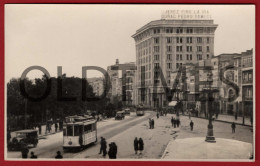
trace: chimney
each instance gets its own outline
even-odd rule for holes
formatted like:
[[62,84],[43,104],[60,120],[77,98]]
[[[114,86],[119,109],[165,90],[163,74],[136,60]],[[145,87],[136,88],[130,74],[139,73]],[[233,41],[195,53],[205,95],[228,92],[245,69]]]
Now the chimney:
[[116,65],[120,64],[119,63],[119,60],[117,58],[116,60]]

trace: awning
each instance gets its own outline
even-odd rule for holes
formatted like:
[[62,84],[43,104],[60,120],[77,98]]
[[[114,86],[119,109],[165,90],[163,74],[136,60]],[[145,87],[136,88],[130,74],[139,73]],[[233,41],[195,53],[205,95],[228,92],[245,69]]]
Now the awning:
[[170,106],[175,106],[177,103],[177,101],[172,101],[167,105]]

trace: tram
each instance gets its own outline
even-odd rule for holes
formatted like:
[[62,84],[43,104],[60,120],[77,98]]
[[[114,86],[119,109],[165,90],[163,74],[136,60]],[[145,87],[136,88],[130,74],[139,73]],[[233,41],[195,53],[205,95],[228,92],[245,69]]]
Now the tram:
[[143,116],[145,114],[143,106],[137,106],[136,111],[136,115],[139,116]]
[[94,118],[87,115],[75,115],[77,116],[72,116],[66,117],[65,122],[63,129],[63,150],[74,149],[80,149],[90,144],[98,142],[97,141],[97,122]]

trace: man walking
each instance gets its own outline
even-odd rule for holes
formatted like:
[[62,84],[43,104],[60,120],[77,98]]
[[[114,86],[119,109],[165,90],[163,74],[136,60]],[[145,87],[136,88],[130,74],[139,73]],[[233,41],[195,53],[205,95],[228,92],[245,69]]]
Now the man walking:
[[101,146],[103,153],[103,157],[105,157],[107,153],[107,149],[106,151],[107,147],[107,144],[105,139],[104,137],[102,143],[101,141]]
[[31,153],[31,157],[29,158],[34,159],[38,158],[37,157],[36,154],[35,156],[33,150]]
[[194,124],[192,120],[191,119],[190,126],[191,131],[193,131],[193,128]]
[[134,140],[134,146],[135,154],[137,154],[138,150],[138,141],[137,136]]
[[103,150],[102,143],[103,145],[103,137],[101,137],[100,147],[100,151],[99,154],[101,154]]
[[152,127],[152,122],[150,117],[149,119],[149,129],[153,128]]
[[57,132],[58,126],[57,122],[55,122],[55,132]]
[[152,119],[151,122],[152,129],[154,129],[154,119]]
[[172,128],[174,125],[174,118],[172,116],[171,120]]
[[64,157],[62,156],[60,151],[55,152],[58,154],[55,156],[55,159],[62,159]]
[[235,133],[236,124],[234,122],[231,124],[232,132],[233,133]]
[[144,148],[144,144],[142,138],[139,138],[138,144],[139,146],[140,153],[141,155]]

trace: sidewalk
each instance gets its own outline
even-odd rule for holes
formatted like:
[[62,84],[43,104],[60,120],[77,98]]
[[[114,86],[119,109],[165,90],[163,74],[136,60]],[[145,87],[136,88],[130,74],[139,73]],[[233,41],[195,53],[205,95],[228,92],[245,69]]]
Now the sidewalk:
[[190,160],[194,161],[199,160],[228,160],[237,160],[250,161],[249,159],[252,154],[252,144],[240,141],[229,139],[220,138],[216,138],[216,143],[209,143],[205,141],[205,137],[198,137],[194,138],[190,138],[171,140],[167,146],[162,157],[162,159],[171,160],[179,160],[190,161]]

